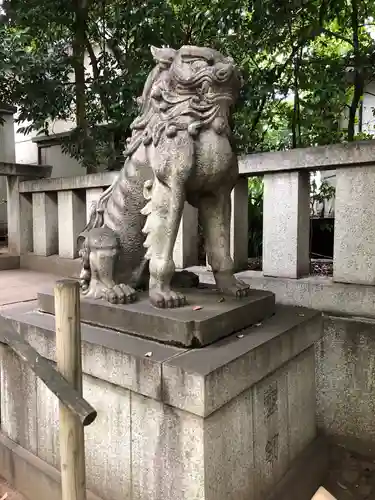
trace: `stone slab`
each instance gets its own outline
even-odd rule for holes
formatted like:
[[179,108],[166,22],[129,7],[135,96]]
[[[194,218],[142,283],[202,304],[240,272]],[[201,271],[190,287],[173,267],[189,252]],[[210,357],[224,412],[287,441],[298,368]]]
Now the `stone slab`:
[[162,367],[163,379],[163,395],[165,403],[202,416],[207,416],[256,383],[311,346],[323,336],[322,317],[320,313],[302,308],[282,306],[277,305],[275,315],[260,324],[244,330],[240,334],[236,334],[200,349],[186,351],[164,362]]
[[[61,476],[59,471],[19,445],[0,432],[0,466],[1,474],[9,483],[12,486],[29,500],[39,500],[43,499],[54,500],[61,500]],[[87,500],[101,500],[100,498],[87,490]]]
[[[82,367],[84,373],[119,386],[155,399],[162,399],[161,365],[164,361],[181,353],[183,349],[158,343],[111,330],[82,324],[81,328],[82,344]],[[52,315],[42,313],[36,310],[36,302],[29,303],[1,309],[0,322],[0,340],[2,328],[9,320],[17,330],[42,356],[52,361],[56,362],[55,337],[55,319]],[[150,357],[145,355],[151,353]]]
[[[83,322],[108,328],[169,344],[190,347],[199,347],[211,344],[220,339],[266,319],[274,314],[275,306],[275,298],[271,292],[252,290],[249,297],[238,299],[227,297],[222,301],[222,296],[210,289],[197,290],[185,292],[189,305],[176,309],[156,309],[150,303],[147,294],[141,294],[139,300],[135,304],[119,305],[114,305],[104,301],[85,298],[81,300],[81,318]],[[47,290],[38,294],[39,308],[42,312],[54,314],[54,298],[53,291]],[[193,310],[197,306],[201,306],[201,310]]]

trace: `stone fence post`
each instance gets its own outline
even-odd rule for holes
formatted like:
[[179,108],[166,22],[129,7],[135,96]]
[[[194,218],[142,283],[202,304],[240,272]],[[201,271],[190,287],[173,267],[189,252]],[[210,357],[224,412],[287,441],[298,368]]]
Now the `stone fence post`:
[[309,226],[310,222],[309,171],[292,171],[290,172],[277,172],[264,175],[263,237],[263,274],[267,276],[289,278],[298,278],[309,273]]
[[374,230],[375,208],[375,164],[370,164],[366,166],[355,166],[348,168],[336,169],[335,223],[334,232],[334,266],[333,275],[334,281],[338,282],[371,285],[375,285],[375,234]]

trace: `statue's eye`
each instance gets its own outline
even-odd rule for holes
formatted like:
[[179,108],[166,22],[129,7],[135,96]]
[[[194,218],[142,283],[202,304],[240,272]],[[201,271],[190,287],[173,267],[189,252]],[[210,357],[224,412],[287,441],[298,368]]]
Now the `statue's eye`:
[[215,62],[213,58],[211,58],[207,60],[207,63],[209,66],[213,66]]

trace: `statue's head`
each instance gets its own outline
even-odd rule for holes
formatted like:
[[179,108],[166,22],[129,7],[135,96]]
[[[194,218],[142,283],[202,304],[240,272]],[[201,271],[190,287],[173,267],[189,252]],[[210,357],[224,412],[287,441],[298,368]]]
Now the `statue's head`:
[[[241,78],[232,58],[224,56],[219,52],[209,48],[190,46],[184,46],[177,50],[170,48],[150,48],[156,64],[150,73],[145,83],[142,95],[138,100],[140,107],[140,114],[131,125],[132,129],[141,134],[143,143],[147,145],[153,142],[155,146],[165,128],[169,136],[173,135],[179,127],[187,126],[190,134],[195,135],[204,127],[213,126],[218,133],[228,131],[228,118],[230,106],[236,101],[241,84]],[[137,147],[139,135],[129,139],[127,155],[131,154],[132,148]]]
[[161,68],[168,72],[168,82],[169,88],[179,94],[198,94],[204,96],[208,99],[220,99],[220,96],[228,101],[234,102],[236,100],[241,83],[241,78],[232,58],[224,56],[219,52],[213,49],[203,47],[187,46],[183,46],[178,51],[170,48],[160,48],[152,47],[151,51],[155,60]]

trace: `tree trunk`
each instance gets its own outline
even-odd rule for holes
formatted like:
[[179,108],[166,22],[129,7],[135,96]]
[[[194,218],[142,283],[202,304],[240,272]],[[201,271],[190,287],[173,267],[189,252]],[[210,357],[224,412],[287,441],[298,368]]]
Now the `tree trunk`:
[[72,48],[73,46],[73,61],[75,80],[76,112],[76,123],[81,139],[81,146],[83,149],[83,163],[87,170],[87,173],[92,173],[96,171],[96,167],[93,161],[94,154],[92,141],[90,139],[87,120],[86,107],[85,69],[85,60],[84,60],[86,44],[86,36],[88,12],[88,0],[73,0],[74,14],[73,39]]
[[351,2],[352,10],[351,15],[352,39],[354,54],[354,91],[352,101],[349,110],[348,130],[347,137],[348,141],[353,141],[355,136],[355,124],[357,111],[363,95],[364,87],[364,77],[361,63],[359,37],[358,0],[352,0]]

